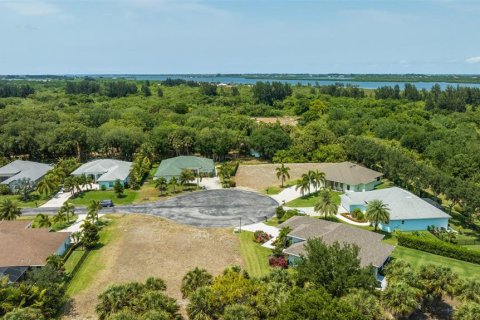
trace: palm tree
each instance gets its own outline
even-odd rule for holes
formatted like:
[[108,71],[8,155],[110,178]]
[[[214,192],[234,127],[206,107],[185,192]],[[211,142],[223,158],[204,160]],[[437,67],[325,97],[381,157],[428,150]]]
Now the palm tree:
[[281,185],[282,189],[284,186],[284,182],[287,180],[285,179],[290,179],[290,175],[289,173],[290,169],[289,167],[285,167],[285,166],[282,162],[281,166],[276,168],[276,173],[277,179],[281,179]]
[[82,186],[82,178],[78,176],[74,176],[72,180],[72,183],[73,193],[79,193],[83,190],[81,188]]
[[57,214],[52,217],[53,222],[56,223],[61,223],[67,220],[67,216],[65,212],[64,211],[60,209],[57,213]]
[[74,188],[73,177],[68,177],[64,179],[63,187],[65,192],[71,192],[72,196],[74,195],[75,190]]
[[70,217],[73,217],[75,213],[75,206],[71,203],[67,201],[67,202],[64,203],[60,209],[62,211],[65,213],[67,220],[67,222],[70,222]]
[[313,171],[314,170],[310,171],[309,170],[308,176],[310,177],[310,181],[313,186],[314,186],[315,190],[316,191],[317,191],[321,188],[326,186],[326,177],[324,172],[321,172],[317,170]]
[[63,258],[57,255],[53,254],[46,258],[47,263],[51,265],[55,270],[59,270],[64,271],[64,263]]
[[78,177],[78,182],[81,188],[86,189],[87,184],[88,184],[87,180],[87,176],[84,174],[82,174],[82,175]]
[[90,175],[89,174],[86,178],[86,184],[87,184],[89,189],[93,189],[92,188],[94,181],[93,177]]
[[383,292],[383,296],[382,300],[386,307],[396,316],[400,318],[404,317],[408,317],[411,313],[420,307],[421,290],[413,287],[404,282],[396,282],[389,285],[385,291]]
[[325,217],[337,214],[339,205],[337,204],[330,191],[331,190],[322,190],[319,194],[319,199],[317,203],[316,203],[314,207],[314,211],[324,215]]
[[88,213],[87,214],[87,218],[91,220],[94,223],[98,222],[98,215],[99,209],[100,211],[102,207],[99,201],[95,200],[92,200],[90,204],[88,205],[87,209]]
[[195,178],[193,171],[189,169],[183,169],[180,175],[179,180],[181,185],[184,186],[189,183],[189,182]]
[[35,219],[36,223],[37,226],[41,228],[46,227],[51,227],[52,223],[48,215],[40,213],[38,214],[37,214]]
[[80,241],[82,234],[80,231],[76,231],[71,234],[71,237],[73,244],[78,244]]
[[47,174],[37,185],[37,190],[38,192],[46,197],[58,188],[59,184],[57,177],[52,174]]
[[300,190],[302,197],[304,197],[306,192],[310,193],[310,180],[307,174],[303,174],[301,178],[297,184],[295,188],[295,190],[301,189]]
[[175,189],[177,185],[178,187],[178,181],[176,177],[172,177],[169,182],[170,185],[172,185],[173,189],[174,194],[176,190]]
[[379,223],[389,224],[390,215],[390,210],[388,205],[384,204],[382,200],[375,199],[369,202],[367,206],[365,217],[370,223],[374,225],[374,230],[376,231],[378,227]]
[[204,286],[210,285],[213,279],[212,275],[206,271],[208,270],[196,268],[186,273],[182,280],[181,288],[181,292],[184,299],[186,298],[197,289]]
[[16,202],[12,201],[12,200],[7,198],[0,202],[0,220],[14,220],[19,216],[21,215],[21,211]]
[[168,185],[167,181],[165,177],[159,177],[155,182],[155,187],[160,191],[160,195],[162,195],[165,190],[167,189]]

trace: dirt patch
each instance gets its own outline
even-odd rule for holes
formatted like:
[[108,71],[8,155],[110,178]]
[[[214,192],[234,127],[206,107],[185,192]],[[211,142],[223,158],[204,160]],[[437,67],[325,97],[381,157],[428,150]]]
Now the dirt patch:
[[96,275],[93,283],[74,297],[73,305],[70,319],[96,319],[94,309],[97,302],[97,296],[107,288],[109,284],[133,281],[144,281],[150,276],[160,277],[166,281],[168,294],[178,300],[183,310],[187,302],[181,299],[180,287],[182,278],[187,271],[197,266],[206,269],[214,275],[218,274],[231,264],[243,265],[239,249],[239,239],[232,234],[231,229],[213,229],[199,228],[178,224],[158,217],[135,215],[129,215],[116,220],[111,231],[119,234],[117,238],[102,249],[102,263],[105,267]]
[[258,123],[264,123],[273,124],[279,122],[281,126],[282,125],[286,125],[295,126],[298,124],[298,117],[257,117],[253,119]]
[[[258,191],[263,192],[270,186],[280,186],[280,180],[276,178],[276,173],[275,169],[281,165],[278,164],[261,164],[257,165],[240,165],[236,174],[235,179],[237,187],[241,187]],[[325,168],[325,164],[321,163],[291,163],[284,165],[290,168],[289,175],[290,173],[290,180],[296,180],[300,178],[302,174],[306,173],[310,170],[317,170],[321,171]]]

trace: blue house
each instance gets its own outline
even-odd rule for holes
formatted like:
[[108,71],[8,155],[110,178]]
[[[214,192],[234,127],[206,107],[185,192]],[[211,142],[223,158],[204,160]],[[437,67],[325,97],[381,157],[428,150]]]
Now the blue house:
[[438,208],[408,191],[397,187],[383,189],[370,191],[360,193],[354,192],[348,192],[341,196],[341,205],[346,211],[351,212],[357,208],[365,212],[369,201],[375,200],[380,200],[387,205],[390,211],[390,220],[388,224],[379,224],[380,229],[387,232],[392,232],[396,230],[405,231],[417,231],[426,230],[430,226],[447,229],[450,216]]
[[112,189],[116,180],[118,180],[125,186],[129,181],[129,176],[131,169],[132,163],[113,159],[100,159],[91,161],[82,165],[74,171],[72,173],[73,176],[79,176],[84,175],[93,177],[95,183],[98,183],[100,188]]

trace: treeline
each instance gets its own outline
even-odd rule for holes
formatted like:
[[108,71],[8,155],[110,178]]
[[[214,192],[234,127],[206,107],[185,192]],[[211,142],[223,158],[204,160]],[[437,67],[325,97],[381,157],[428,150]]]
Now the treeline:
[[342,83],[336,83],[332,85],[318,86],[318,88],[319,92],[323,94],[327,94],[334,97],[342,97],[361,98],[365,97],[365,93],[363,89],[362,89],[357,86],[350,85],[348,84],[346,85]]
[[121,80],[119,81],[107,81],[102,83],[103,88],[100,83],[95,80],[90,80],[86,79],[79,81],[67,81],[65,89],[65,94],[103,94],[107,96],[112,98],[117,97],[124,97],[128,95],[137,93],[138,90],[136,82],[129,82]]
[[424,89],[420,91],[412,84],[406,83],[403,92],[398,85],[381,87],[375,90],[375,99],[405,99],[411,101],[416,101],[425,100],[425,108],[428,110],[442,110],[460,112],[465,112],[468,104],[477,108],[480,104],[480,88],[456,86],[458,87],[449,86],[444,90],[442,90],[439,84],[435,84],[430,91]]
[[178,79],[168,78],[165,80],[161,81],[161,84],[164,86],[171,87],[183,85],[186,85],[190,87],[199,87],[200,85],[200,83],[196,81],[190,80]]
[[452,205],[459,204],[462,206],[465,215],[471,219],[480,213],[480,190],[476,184],[447,174],[412,158],[399,148],[375,140],[371,138],[363,137],[347,136],[345,142],[346,152],[351,159],[368,167],[381,171],[388,178],[396,184],[413,191],[417,194],[422,195],[423,190],[432,190],[437,198],[442,194],[451,201]]
[[252,91],[254,99],[258,103],[263,103],[269,105],[273,105],[275,101],[281,101],[292,94],[293,90],[289,83],[274,82],[263,82],[259,81],[252,87]]
[[27,84],[19,84],[4,82],[0,82],[0,98],[16,97],[25,98],[29,95],[34,94],[35,92],[34,88],[31,86]]

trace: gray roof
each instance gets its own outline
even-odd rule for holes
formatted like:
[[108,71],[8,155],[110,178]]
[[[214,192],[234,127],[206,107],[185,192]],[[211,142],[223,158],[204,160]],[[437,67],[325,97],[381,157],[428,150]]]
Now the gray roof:
[[215,168],[213,160],[206,158],[194,156],[180,156],[176,157],[163,160],[155,173],[155,177],[165,176],[163,177],[172,176],[179,176],[183,169],[189,169],[198,170],[201,172],[213,172]]
[[383,175],[382,173],[375,171],[351,162],[346,161],[339,163],[325,163],[322,170],[325,174],[327,180],[332,181],[353,185],[370,183]]
[[[372,265],[376,267],[381,267],[390,255],[394,248],[393,246],[381,242],[383,235],[340,223],[332,222],[315,218],[300,216],[295,216],[280,225],[279,227],[289,227],[293,230],[289,234],[289,236],[305,240],[317,238],[321,238],[324,242],[329,245],[335,242],[342,244],[356,244],[359,248],[359,258],[362,266]],[[284,250],[284,253],[300,257],[306,254],[305,246],[306,242],[302,241],[294,244]]]
[[74,171],[73,170],[72,175],[77,176],[84,174],[87,175],[95,175],[102,174],[96,181],[106,181],[125,180],[129,176],[132,164],[133,163],[124,161],[112,159],[100,159],[91,161],[82,165]]
[[0,168],[0,176],[7,177],[7,179],[1,182],[1,184],[10,184],[10,183],[20,179],[25,178],[29,179],[35,182],[36,181],[41,178],[49,171],[53,169],[53,166],[46,164],[30,161],[16,160]]
[[341,196],[342,205],[347,209],[351,205],[367,205],[369,201],[376,199],[382,200],[390,208],[390,220],[428,219],[435,218],[450,218],[450,216],[438,208],[429,203],[408,191],[397,187],[383,189],[364,192],[349,192]]

